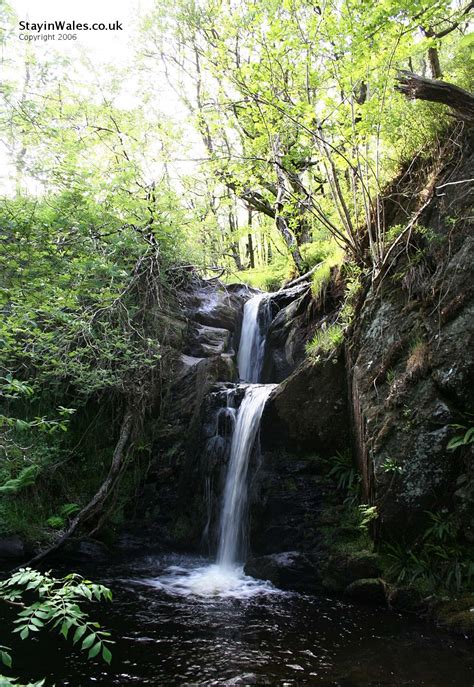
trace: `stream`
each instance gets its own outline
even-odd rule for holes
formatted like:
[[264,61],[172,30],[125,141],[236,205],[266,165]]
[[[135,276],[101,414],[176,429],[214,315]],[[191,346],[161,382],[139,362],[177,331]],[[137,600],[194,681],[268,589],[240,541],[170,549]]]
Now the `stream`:
[[191,587],[202,571],[209,571],[214,563],[202,558],[165,554],[111,565],[107,568],[82,571],[109,585],[115,594],[112,604],[100,610],[93,608],[90,613],[112,631],[115,641],[112,665],[108,667],[96,660],[88,661],[63,642],[45,638],[40,642],[22,643],[16,666],[16,673],[31,679],[33,665],[36,678],[49,677],[48,685],[83,687],[87,685],[152,685],[158,687],[248,684],[269,685],[316,685],[324,687],[472,687],[474,683],[474,656],[471,643],[438,630],[419,620],[403,617],[391,611],[353,604],[338,600],[280,591],[265,583],[241,576],[227,581],[227,590],[210,596],[202,586]]

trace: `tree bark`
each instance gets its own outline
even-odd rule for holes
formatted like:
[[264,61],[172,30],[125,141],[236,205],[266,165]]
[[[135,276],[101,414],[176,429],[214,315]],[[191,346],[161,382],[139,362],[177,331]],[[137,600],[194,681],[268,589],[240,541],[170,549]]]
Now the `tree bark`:
[[431,75],[433,79],[441,79],[443,75],[442,72],[441,67],[438,50],[436,47],[430,47],[428,50],[428,60],[430,67]]
[[255,258],[253,242],[252,229],[252,223],[253,217],[251,208],[248,211],[248,241],[247,248],[249,260],[249,267],[253,269],[255,266]]
[[474,95],[468,91],[448,82],[423,77],[405,70],[400,70],[397,76],[398,84],[394,87],[410,99],[418,99],[443,104],[454,110],[457,116],[471,123],[474,121]]
[[277,182],[277,195],[275,203],[275,220],[277,228],[283,237],[297,269],[299,275],[303,273],[303,261],[296,239],[289,226],[288,220],[284,213],[284,207],[288,194],[285,177],[281,164],[281,154],[279,137],[275,136],[272,144]]

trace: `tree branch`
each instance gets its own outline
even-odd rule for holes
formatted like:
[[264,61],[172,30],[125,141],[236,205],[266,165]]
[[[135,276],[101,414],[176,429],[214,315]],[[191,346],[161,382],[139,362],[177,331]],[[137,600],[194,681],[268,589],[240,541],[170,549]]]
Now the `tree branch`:
[[397,77],[397,82],[396,89],[410,99],[418,99],[443,104],[454,110],[459,117],[468,121],[474,121],[474,95],[468,91],[448,82],[424,77],[405,70],[399,70]]

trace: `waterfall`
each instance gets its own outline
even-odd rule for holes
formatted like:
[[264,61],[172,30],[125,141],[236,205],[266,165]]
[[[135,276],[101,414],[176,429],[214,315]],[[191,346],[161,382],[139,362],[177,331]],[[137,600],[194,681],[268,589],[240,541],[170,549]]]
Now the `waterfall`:
[[[215,427],[206,445],[206,453],[211,452],[223,462],[228,449],[227,436],[232,431],[229,458],[220,515],[218,552],[216,563],[203,567],[187,569],[170,566],[168,575],[161,577],[161,587],[175,594],[192,594],[205,597],[213,596],[247,598],[256,594],[272,594],[277,592],[273,586],[245,575],[243,569],[249,464],[259,432],[261,418],[265,404],[276,384],[259,384],[264,359],[266,333],[271,320],[271,303],[268,294],[261,294],[250,299],[245,305],[238,359],[239,376],[246,384],[233,386],[224,390],[225,404],[217,413]],[[206,480],[207,520],[204,532],[204,540],[208,537],[212,521],[211,484]],[[237,410],[234,406],[234,397],[240,397],[242,389],[245,393]],[[222,397],[222,391],[215,392]]]
[[275,385],[250,385],[247,389],[238,412],[237,420],[232,440],[230,457],[225,486],[220,525],[219,547],[217,561],[220,566],[228,567],[236,564],[242,551],[244,518],[247,499],[247,476],[249,461],[259,428],[261,417],[266,400]]
[[246,382],[255,383],[259,382],[263,364],[265,350],[266,332],[271,319],[268,294],[259,294],[250,299],[245,303],[240,344],[238,354],[238,367],[240,379]]

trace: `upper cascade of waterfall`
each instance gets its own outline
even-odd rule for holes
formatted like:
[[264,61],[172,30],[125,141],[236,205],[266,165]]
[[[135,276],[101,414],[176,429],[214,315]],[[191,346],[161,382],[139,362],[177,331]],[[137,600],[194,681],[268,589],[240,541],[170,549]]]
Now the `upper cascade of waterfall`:
[[258,294],[247,301],[244,306],[244,311],[240,344],[238,354],[238,366],[239,376],[242,381],[253,383],[258,383],[262,372],[265,350],[266,335],[271,319],[269,294]]
[[220,525],[219,547],[217,561],[219,566],[226,567],[236,566],[243,548],[245,512],[247,500],[247,475],[250,458],[260,426],[260,421],[266,401],[276,385],[267,385],[249,385],[238,411],[237,418],[232,440],[229,464],[226,479]]

